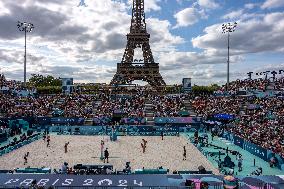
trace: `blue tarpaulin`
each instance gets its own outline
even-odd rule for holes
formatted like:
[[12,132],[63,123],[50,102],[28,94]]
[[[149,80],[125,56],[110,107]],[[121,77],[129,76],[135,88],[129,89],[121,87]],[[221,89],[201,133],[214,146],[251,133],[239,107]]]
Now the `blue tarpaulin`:
[[215,114],[214,117],[215,119],[226,120],[232,120],[236,117],[234,115],[228,114]]

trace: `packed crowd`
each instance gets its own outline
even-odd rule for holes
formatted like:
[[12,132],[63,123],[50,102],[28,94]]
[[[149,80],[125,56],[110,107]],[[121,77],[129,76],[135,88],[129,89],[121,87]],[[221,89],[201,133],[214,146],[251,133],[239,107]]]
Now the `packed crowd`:
[[105,94],[102,94],[101,100],[97,108],[96,113],[99,114],[103,114],[101,115],[112,117],[113,113],[114,112],[118,114],[126,114],[130,116],[139,117],[144,117],[145,115],[144,109],[145,107],[145,96],[141,96],[140,94],[136,94],[131,96],[126,95],[118,96],[113,96]]
[[[61,110],[64,117],[97,118],[106,117],[112,118],[114,114],[122,114],[126,117],[139,118],[145,117],[145,104],[150,102],[153,106],[154,117],[178,117],[181,110],[185,109],[183,101],[185,96],[153,95],[147,94],[142,90],[138,91],[133,95],[119,95],[106,93],[102,92],[97,95],[85,95],[81,94],[61,95],[45,95],[37,97],[30,96],[26,97],[22,97],[11,94],[0,94],[0,116],[5,117],[21,117],[52,116],[54,112]],[[276,90],[284,89],[284,78],[276,79],[275,79],[272,86],[270,81],[266,79],[242,80],[234,81],[230,83],[229,92],[234,95],[228,96],[199,96],[192,99],[192,107],[197,114],[206,118],[216,114],[232,114],[236,116],[235,126],[228,129],[239,136],[273,151],[284,155],[284,104],[283,99],[276,97],[262,98],[239,96],[235,95],[237,91],[242,90],[266,90],[268,86],[272,87]],[[7,81],[3,75],[0,75],[0,82],[1,86],[15,88],[18,86],[16,81]],[[220,91],[225,91],[225,86],[220,89]],[[254,108],[249,107],[254,106]]]
[[[9,94],[0,94],[1,101],[0,102],[0,114],[4,117],[25,117],[52,116],[53,112],[62,111],[64,117],[70,117],[91,118],[103,116],[106,117],[112,117],[114,112],[126,115],[130,117],[145,117],[145,101],[146,97],[139,95],[125,96],[115,98],[111,95],[105,94],[101,97],[97,95],[84,95],[80,94],[66,95],[44,95],[37,97],[30,96],[26,97],[17,96]],[[152,102],[154,106],[155,116],[166,117],[171,117],[178,116],[178,112],[183,108],[182,98],[176,97],[158,96],[158,95],[152,98]]]
[[279,90],[282,89],[283,91],[284,87],[284,78],[279,78],[281,79],[276,78],[274,82],[274,88],[275,90]]
[[[237,81],[230,82],[229,90],[231,93],[236,92],[240,90],[258,90],[263,91],[267,89],[268,89],[269,86],[271,86],[271,89],[275,90],[279,90],[283,89],[284,85],[284,79],[283,77],[281,78],[275,78],[273,82],[273,84],[271,82],[271,80],[269,79],[257,78],[259,79],[254,79],[248,80],[250,79],[240,80],[235,80]],[[223,86],[221,89],[223,92],[226,88],[226,86]]]
[[[218,97],[213,96],[209,97],[197,97],[192,100],[192,105],[196,113],[207,118],[211,117],[216,114],[233,114],[236,118],[233,125],[227,128],[230,132],[232,132],[238,136],[254,143],[281,155],[284,157],[284,102],[282,98],[276,97],[269,97],[263,98],[239,96],[220,96]],[[258,87],[250,84],[252,83],[243,81],[241,86],[249,86],[256,89]],[[254,85],[260,85],[257,81]]]
[[93,103],[96,98],[95,96],[79,95],[71,95],[67,96],[55,95],[47,95],[36,97],[29,96],[25,97],[16,96],[8,94],[0,94],[1,101],[0,102],[0,112],[3,117],[15,117],[50,116],[57,110],[62,110],[65,117],[78,117],[87,118],[92,112],[92,107]]
[[269,84],[270,83],[269,80],[260,78],[259,79],[249,80],[237,80],[230,83],[229,90],[232,91],[237,91],[242,88],[242,89],[247,90],[265,90]]
[[66,117],[72,117],[89,118],[92,116],[93,112],[94,103],[97,99],[97,97],[96,96],[84,95],[71,95],[67,96],[60,96],[60,99],[56,98],[56,102],[52,104],[58,105],[56,108],[60,109],[58,110],[63,110],[65,118]]
[[[145,105],[146,99],[151,99],[156,113],[155,116],[168,117],[177,116],[179,111],[183,106],[182,99],[175,97],[161,96],[157,95],[153,96],[149,95],[145,90],[141,89],[142,90],[137,89],[136,93],[131,95],[118,95],[105,92],[101,92],[96,95],[89,95],[79,94],[63,95],[55,94],[57,95],[23,96],[16,95],[12,92],[6,93],[0,93],[0,117],[37,117],[41,116],[45,117],[48,116],[50,117],[55,115],[58,116],[88,118],[111,118],[115,114],[120,114],[126,117],[135,118],[145,118]],[[0,75],[0,83],[2,87],[13,89],[20,89],[21,85],[14,81],[7,81],[3,75]]]
[[2,74],[0,74],[0,89],[2,89],[6,88],[10,90],[14,90],[14,89],[16,90],[21,88],[21,87],[20,83],[22,82],[18,82],[14,80],[6,80],[5,76]]
[[154,95],[156,96],[152,96],[151,101],[154,107],[154,116],[157,117],[179,117],[179,112],[185,108],[183,102],[183,97],[181,96],[162,96]]

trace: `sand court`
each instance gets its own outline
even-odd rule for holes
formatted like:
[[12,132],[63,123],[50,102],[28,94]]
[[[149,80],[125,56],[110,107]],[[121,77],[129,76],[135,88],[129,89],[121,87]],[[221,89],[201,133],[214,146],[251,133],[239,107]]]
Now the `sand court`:
[[[0,169],[6,169],[23,168],[28,166],[33,167],[49,167],[59,169],[65,161],[69,163],[69,167],[78,164],[87,164],[91,165],[104,163],[100,159],[100,144],[101,140],[105,140],[105,148],[108,148],[110,153],[109,164],[113,165],[115,169],[120,170],[124,168],[127,161],[131,161],[132,170],[143,168],[156,168],[163,165],[163,168],[170,169],[170,174],[174,170],[198,170],[198,166],[203,165],[208,170],[212,170],[214,174],[218,174],[218,170],[190,143],[189,143],[185,137],[167,136],[161,141],[161,137],[151,136],[119,136],[117,141],[113,142],[110,141],[108,136],[85,136],[51,135],[50,147],[46,147],[47,143],[41,139],[0,157]],[[141,144],[143,138],[148,141],[145,153],[143,155]],[[183,146],[186,146],[187,154],[187,160],[183,161]],[[24,155],[29,151],[28,163],[24,166]],[[64,146],[66,142],[70,142],[67,153],[65,153]]]

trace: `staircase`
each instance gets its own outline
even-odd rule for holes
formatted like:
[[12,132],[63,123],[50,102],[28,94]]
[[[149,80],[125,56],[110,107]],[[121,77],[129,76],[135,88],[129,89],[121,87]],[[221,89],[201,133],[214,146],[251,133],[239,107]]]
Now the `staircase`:
[[[64,111],[64,109],[60,107],[64,106],[62,107],[64,107],[65,99],[63,98],[59,98],[61,99],[57,99],[56,101],[53,101],[53,109],[59,109]],[[52,112],[54,111],[52,110],[48,112],[47,115],[49,117],[53,117]]]
[[271,82],[266,86],[265,90],[274,90],[275,86],[275,83],[274,82]]
[[97,99],[94,104],[93,109],[93,113],[96,112],[96,111],[101,104],[101,99]]
[[194,111],[191,105],[191,102],[187,99],[186,98],[183,102],[186,109],[189,113],[190,116],[196,116],[197,115]]
[[61,98],[57,100],[56,101],[54,104],[54,108],[56,108],[60,109],[60,106],[65,103],[65,99],[63,98]]
[[[101,100],[100,99],[96,99],[98,100],[94,101],[93,110],[93,114],[96,114],[97,112],[98,107],[101,105]],[[93,118],[89,118],[85,119],[84,125],[92,125],[93,123]]]
[[145,116],[147,121],[147,125],[154,125],[154,114],[153,105],[152,103],[148,98],[145,103]]

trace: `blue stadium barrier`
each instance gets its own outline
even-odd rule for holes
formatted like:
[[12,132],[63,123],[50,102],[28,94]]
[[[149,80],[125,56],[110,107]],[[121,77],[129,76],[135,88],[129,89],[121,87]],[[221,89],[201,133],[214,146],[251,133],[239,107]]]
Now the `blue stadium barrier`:
[[170,124],[186,126],[187,125],[197,125],[199,126],[202,122],[203,121],[201,117],[157,117],[154,119],[155,125],[165,125]]
[[61,125],[83,125],[85,120],[84,118],[73,118],[57,117],[37,117],[37,122],[38,124],[43,126],[48,125],[56,124]]
[[282,157],[278,154],[276,154],[269,150],[263,148],[257,145],[245,140],[244,139],[234,135],[235,134],[229,133],[227,133],[222,136],[236,145],[247,151],[256,156],[264,160],[265,161],[269,162],[269,161],[273,154],[278,161],[278,163],[277,167],[282,170],[284,171],[284,158]]
[[[173,126],[164,127],[166,126],[134,126],[123,125],[119,126],[114,126],[115,130],[117,131],[117,135],[120,136],[126,135],[135,136],[139,135],[140,136],[160,136],[162,131],[164,135],[173,136],[174,136],[181,132],[186,132],[191,129],[193,129],[189,127]],[[67,126],[48,126],[50,132],[56,132],[60,134],[91,135],[109,135],[112,131],[112,126],[71,126],[73,127]]]

